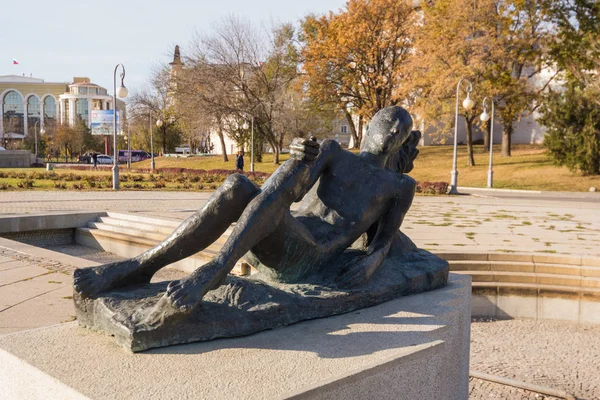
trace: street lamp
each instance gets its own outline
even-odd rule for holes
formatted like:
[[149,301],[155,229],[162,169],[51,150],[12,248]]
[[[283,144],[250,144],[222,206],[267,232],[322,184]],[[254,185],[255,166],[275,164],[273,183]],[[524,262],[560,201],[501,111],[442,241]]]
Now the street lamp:
[[[157,119],[156,124],[156,126],[160,129],[163,125],[163,121],[159,115],[158,121]],[[154,155],[152,155],[152,169],[156,168],[155,167],[154,160]],[[163,156],[164,154],[164,153],[166,149],[163,149]],[[151,139],[152,141],[152,138]]]
[[483,122],[487,122],[491,119],[489,147],[490,145],[489,164],[487,184],[488,189],[493,187],[493,151],[493,139],[494,121],[495,107],[495,103],[493,99],[490,100],[492,105],[491,110],[491,116],[487,112],[487,96],[483,101],[483,111],[479,118]]
[[457,84],[456,95],[455,127],[454,141],[453,164],[453,168],[451,174],[451,187],[449,193],[452,194],[458,194],[457,187],[457,178],[458,176],[457,165],[458,125],[459,103],[459,98],[460,86],[463,81],[467,81],[469,85],[467,88],[467,96],[464,100],[462,104],[464,108],[468,111],[472,109],[474,105],[474,101],[470,98],[470,94],[472,91],[472,84],[469,80],[465,78],[461,78]]
[[155,168],[154,152],[153,147],[153,123],[152,110],[150,110],[150,117],[149,122],[150,136],[151,144],[150,142],[151,152],[151,171],[154,172]]
[[[37,133],[40,121],[39,119],[35,122],[34,126],[35,144],[35,163],[37,166],[38,162],[38,137]],[[40,130],[40,134],[42,135],[45,134],[45,129],[42,127]]]
[[[251,157],[250,172],[254,172],[254,115],[251,115]],[[247,121],[245,121],[243,125],[243,129],[247,130],[249,126]]]
[[[128,92],[127,88],[124,85],[125,69],[122,64],[117,64],[114,70],[114,77],[113,82],[114,84],[113,101],[113,155],[114,155],[112,172],[113,186],[113,190],[119,190],[119,171],[118,160],[117,137],[117,94],[120,98],[124,98],[127,96]],[[118,90],[116,84],[117,76],[117,71],[120,65],[122,69],[121,78],[121,84]]]
[[127,136],[125,136],[125,139],[128,151],[127,162],[127,168],[130,169],[131,167],[131,146],[130,133],[128,128]]
[[[36,138],[36,165],[38,162],[38,151],[37,140],[37,136]],[[46,131],[43,127],[40,130],[40,134],[43,135],[45,135]]]

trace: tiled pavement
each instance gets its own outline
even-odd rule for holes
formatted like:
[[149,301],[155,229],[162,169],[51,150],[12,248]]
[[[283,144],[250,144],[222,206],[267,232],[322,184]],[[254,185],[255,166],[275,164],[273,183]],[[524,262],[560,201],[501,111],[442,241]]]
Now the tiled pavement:
[[[420,196],[416,197],[403,225],[403,230],[417,245],[432,251],[468,251],[531,252],[600,255],[600,194],[597,202],[546,201],[541,198],[518,199],[466,196]],[[61,192],[21,191],[0,193],[0,215],[62,211],[100,210],[121,211],[171,219],[184,219],[202,206],[211,193],[163,192],[138,192],[132,191],[110,192]]]

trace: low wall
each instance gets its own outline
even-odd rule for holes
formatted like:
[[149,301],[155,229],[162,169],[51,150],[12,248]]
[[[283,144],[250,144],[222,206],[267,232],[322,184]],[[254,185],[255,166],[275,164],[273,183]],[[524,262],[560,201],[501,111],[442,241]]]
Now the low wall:
[[0,168],[23,168],[30,167],[35,161],[35,155],[28,150],[7,150],[3,151],[0,151]]
[[86,226],[88,222],[96,220],[100,216],[106,215],[106,212],[60,212],[40,214],[20,215],[12,215],[0,216],[0,235],[5,234],[14,235],[19,233],[30,232],[45,230],[52,230],[73,229]]
[[589,323],[600,324],[600,258],[563,255],[504,253],[440,253],[439,256],[449,261],[452,272],[471,276],[473,281],[472,304],[473,317],[550,319],[563,320],[579,323]]

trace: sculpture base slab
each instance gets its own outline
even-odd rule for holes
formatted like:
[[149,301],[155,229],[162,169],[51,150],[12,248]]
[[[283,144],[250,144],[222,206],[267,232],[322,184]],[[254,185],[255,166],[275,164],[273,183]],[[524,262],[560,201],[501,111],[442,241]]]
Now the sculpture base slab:
[[87,398],[96,399],[275,399],[467,399],[470,331],[470,277],[451,274],[448,285],[438,290],[390,301],[374,307],[328,318],[313,320],[240,338],[217,340],[150,350],[140,354],[123,352],[110,337],[80,328],[72,323],[7,335],[0,337],[0,399],[44,399],[48,398],[77,399]]
[[[343,290],[322,284],[293,284],[271,283],[259,279],[260,273],[254,278],[228,276],[226,283],[206,294],[200,306],[189,315],[177,312],[170,307],[164,295],[168,282],[140,285],[106,293],[95,299],[83,298],[75,292],[74,298],[79,325],[113,335],[119,344],[127,349],[135,352],[158,347],[209,340],[217,338],[243,336],[305,320],[331,316],[379,304],[404,295],[419,293],[439,288],[446,285],[449,267],[446,261],[424,250],[416,250],[399,256],[388,258],[366,285],[353,289]],[[328,282],[335,282],[335,276],[321,278]],[[352,258],[352,253],[346,253],[347,258]]]

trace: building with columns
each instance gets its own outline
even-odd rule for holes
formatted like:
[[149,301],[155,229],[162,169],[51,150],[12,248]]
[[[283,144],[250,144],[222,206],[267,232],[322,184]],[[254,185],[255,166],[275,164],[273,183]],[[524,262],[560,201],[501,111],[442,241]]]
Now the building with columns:
[[[92,83],[89,78],[73,78],[73,83],[51,83],[37,78],[14,75],[0,76],[0,142],[0,146],[17,147],[19,142],[28,135],[33,135],[43,129],[47,132],[51,132],[60,124],[74,125],[81,120],[90,126],[92,110],[113,110],[113,97],[107,93],[106,89]],[[117,107],[123,116],[125,108],[125,102],[117,100]]]

